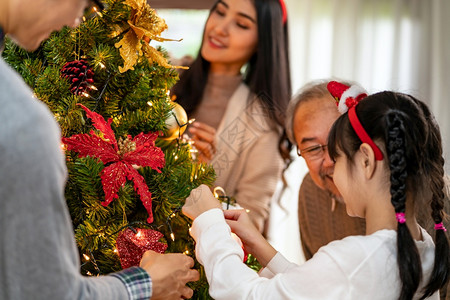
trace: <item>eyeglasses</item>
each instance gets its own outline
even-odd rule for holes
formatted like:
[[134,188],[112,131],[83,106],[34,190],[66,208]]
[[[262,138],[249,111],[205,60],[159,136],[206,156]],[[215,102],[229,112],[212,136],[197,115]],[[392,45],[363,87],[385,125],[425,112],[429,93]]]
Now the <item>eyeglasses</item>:
[[320,145],[316,145],[302,149],[297,148],[297,152],[298,156],[302,156],[304,159],[313,160],[321,158],[324,154],[326,150],[327,146],[328,145],[322,145],[318,144]]

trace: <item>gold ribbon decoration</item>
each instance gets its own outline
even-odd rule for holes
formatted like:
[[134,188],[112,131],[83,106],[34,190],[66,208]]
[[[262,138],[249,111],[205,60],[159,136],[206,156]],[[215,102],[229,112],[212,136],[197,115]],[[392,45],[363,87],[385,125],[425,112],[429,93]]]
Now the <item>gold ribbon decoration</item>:
[[112,35],[116,36],[125,31],[128,30],[121,40],[115,44],[115,48],[119,48],[120,54],[124,61],[124,66],[119,68],[120,74],[129,70],[133,70],[140,56],[145,56],[151,63],[155,62],[164,67],[169,68],[178,68],[187,69],[187,67],[181,66],[174,66],[168,63],[166,58],[156,49],[149,45],[150,40],[155,40],[160,42],[167,41],[181,41],[179,40],[168,39],[160,37],[161,33],[168,28],[164,20],[157,15],[155,11],[151,8],[145,0],[125,0],[124,3],[132,8],[130,20],[128,20],[128,26],[117,31]]

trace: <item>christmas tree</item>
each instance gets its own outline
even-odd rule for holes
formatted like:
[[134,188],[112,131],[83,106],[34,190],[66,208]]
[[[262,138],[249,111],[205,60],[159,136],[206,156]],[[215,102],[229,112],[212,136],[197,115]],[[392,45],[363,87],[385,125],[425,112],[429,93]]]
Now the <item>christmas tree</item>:
[[[212,167],[196,162],[192,156],[192,148],[188,140],[183,139],[182,134],[189,122],[183,109],[169,99],[168,91],[178,78],[178,72],[166,59],[167,55],[163,49],[156,49],[151,46],[151,40],[165,41],[160,35],[168,26],[144,0],[106,0],[104,11],[95,10],[87,12],[81,25],[75,29],[66,28],[54,34],[35,52],[29,54],[8,41],[3,55],[6,61],[20,73],[39,99],[48,105],[60,125],[63,137],[62,146],[66,153],[69,176],[66,188],[66,198],[72,219],[82,264],[81,271],[83,275],[92,276],[107,274],[138,263],[143,252],[148,249],[163,252],[181,252],[194,257],[194,241],[189,235],[190,222],[181,212],[182,205],[192,189],[203,183],[211,186],[215,177]],[[199,264],[202,280],[190,285],[195,291],[193,299],[208,299],[207,281]]]

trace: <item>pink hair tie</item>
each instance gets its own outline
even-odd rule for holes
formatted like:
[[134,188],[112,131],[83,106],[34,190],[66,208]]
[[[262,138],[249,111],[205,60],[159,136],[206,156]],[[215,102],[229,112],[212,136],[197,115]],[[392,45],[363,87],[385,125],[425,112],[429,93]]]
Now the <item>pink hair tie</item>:
[[396,215],[397,222],[402,224],[406,222],[405,213],[401,212],[399,213],[394,214]]
[[437,230],[443,230],[445,233],[447,230],[444,226],[442,222],[440,223],[435,224],[434,229]]
[[286,24],[287,18],[287,11],[286,6],[284,0],[279,0],[282,11],[282,19],[283,25]]

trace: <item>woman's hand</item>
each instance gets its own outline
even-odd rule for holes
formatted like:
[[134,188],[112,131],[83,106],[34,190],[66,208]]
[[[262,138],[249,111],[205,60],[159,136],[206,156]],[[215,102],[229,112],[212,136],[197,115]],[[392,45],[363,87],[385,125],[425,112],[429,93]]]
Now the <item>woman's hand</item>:
[[182,212],[188,217],[193,220],[194,219],[204,212],[214,208],[220,208],[221,210],[221,205],[220,201],[215,198],[212,193],[208,186],[202,184],[197,188],[191,191],[190,196],[186,200],[184,205],[182,208]]
[[255,226],[249,217],[245,210],[227,210],[223,212],[227,223],[230,227],[232,231],[240,238],[243,244],[245,250],[255,256],[260,263],[265,267],[270,261],[277,252],[265,239],[260,232]]
[[212,159],[215,153],[216,153],[215,140],[216,131],[215,128],[200,122],[194,122],[189,128],[189,132],[191,133],[195,148],[198,150],[198,159],[200,162],[209,163]]

